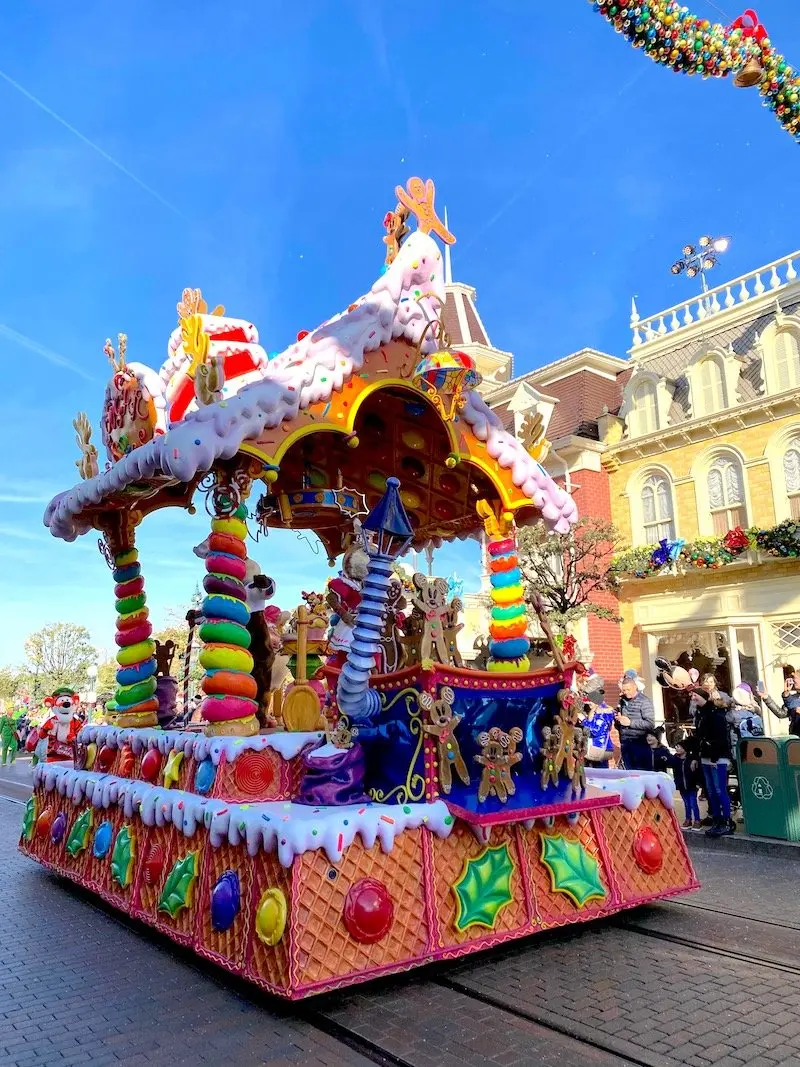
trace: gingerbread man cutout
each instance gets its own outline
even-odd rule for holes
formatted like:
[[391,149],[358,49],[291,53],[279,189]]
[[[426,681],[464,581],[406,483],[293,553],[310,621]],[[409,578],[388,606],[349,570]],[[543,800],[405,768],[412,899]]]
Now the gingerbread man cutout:
[[493,727],[487,732],[481,733],[477,739],[482,748],[481,754],[474,757],[483,768],[478,793],[479,802],[484,802],[488,797],[493,795],[504,804],[516,790],[511,774],[512,767],[522,759],[522,754],[516,751],[516,747],[523,735],[520,727],[514,727],[507,733],[497,727]]
[[435,187],[431,178],[424,182],[419,177],[412,177],[408,181],[404,190],[402,186],[396,186],[396,194],[401,205],[417,217],[419,232],[426,233],[434,232],[445,244],[455,244],[455,237],[444,225],[437,215],[434,207]]
[[449,652],[445,635],[445,631],[449,609],[447,602],[448,587],[446,580],[439,578],[429,579],[421,573],[415,573],[412,580],[418,595],[411,597],[411,602],[423,616],[423,632],[420,648],[420,660],[423,665],[430,664],[435,660],[443,664],[449,664]]
[[439,699],[435,700],[430,693],[421,693],[418,698],[420,707],[429,712],[431,722],[423,725],[423,731],[436,739],[438,751],[439,783],[443,791],[449,795],[452,787],[452,770],[454,767],[463,784],[469,785],[470,781],[469,773],[463,758],[458,741],[455,736],[455,730],[462,720],[462,716],[453,715],[452,706],[455,696],[453,689],[447,685],[440,689]]

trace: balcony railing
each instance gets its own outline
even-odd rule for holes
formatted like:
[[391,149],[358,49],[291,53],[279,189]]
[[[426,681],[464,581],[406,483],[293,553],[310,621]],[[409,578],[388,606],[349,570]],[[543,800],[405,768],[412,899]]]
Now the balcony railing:
[[724,284],[648,318],[640,318],[634,301],[632,306],[631,327],[633,334],[633,348],[638,347],[676,332],[697,322],[701,322],[731,308],[742,305],[761,296],[766,292],[777,292],[792,283],[798,276],[792,261],[800,256],[798,251]]

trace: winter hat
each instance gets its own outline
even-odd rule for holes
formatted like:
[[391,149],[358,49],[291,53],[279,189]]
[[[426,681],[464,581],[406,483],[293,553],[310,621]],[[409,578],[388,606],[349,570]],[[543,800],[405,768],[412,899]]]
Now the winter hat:
[[750,709],[754,707],[754,702],[751,687],[746,683],[742,683],[734,689],[732,696],[734,704]]

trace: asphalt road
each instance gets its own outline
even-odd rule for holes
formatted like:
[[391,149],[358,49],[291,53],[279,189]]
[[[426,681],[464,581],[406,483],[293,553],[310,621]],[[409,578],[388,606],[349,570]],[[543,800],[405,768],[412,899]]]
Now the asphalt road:
[[[647,907],[610,920],[537,937],[464,962],[433,968],[295,1005],[281,1004],[176,947],[165,938],[118,915],[20,855],[15,848],[22,810],[19,804],[0,799],[0,900],[7,930],[0,959],[0,1067],[132,1065],[351,1065],[385,1064],[394,1067],[509,1067],[538,1064],[542,1067],[677,1067],[800,1066],[800,917],[796,913],[797,861],[713,852],[695,854],[704,889],[681,902]],[[24,784],[25,769],[20,764],[11,781]]]

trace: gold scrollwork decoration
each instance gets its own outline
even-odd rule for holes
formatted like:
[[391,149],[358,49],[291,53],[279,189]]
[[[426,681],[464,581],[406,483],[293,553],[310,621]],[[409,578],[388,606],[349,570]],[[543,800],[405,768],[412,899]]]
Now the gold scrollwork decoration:
[[399,804],[421,801],[425,794],[425,776],[414,770],[422,749],[424,738],[422,727],[422,710],[419,704],[419,692],[411,687],[397,693],[386,703],[386,694],[380,694],[384,712],[389,711],[399,701],[403,699],[409,720],[408,724],[410,733],[418,739],[406,775],[405,782],[394,787],[387,792],[376,788],[370,789],[370,796],[376,802],[385,803],[392,799]]

